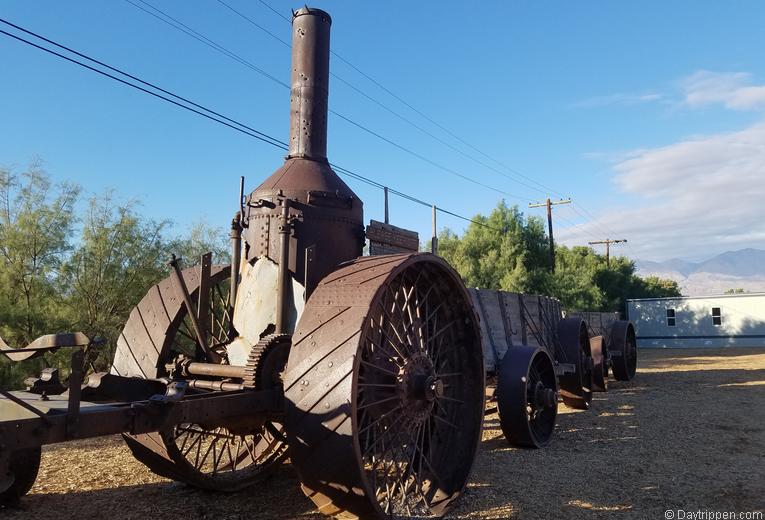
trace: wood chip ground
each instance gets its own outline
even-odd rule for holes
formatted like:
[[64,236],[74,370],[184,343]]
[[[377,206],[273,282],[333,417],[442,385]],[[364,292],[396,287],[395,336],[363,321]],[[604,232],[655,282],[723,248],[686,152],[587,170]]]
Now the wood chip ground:
[[[664,510],[752,511],[765,509],[765,349],[700,350],[642,350],[638,375],[632,383],[611,382],[609,393],[596,395],[591,411],[584,412],[561,408],[554,442],[543,450],[520,450],[509,447],[499,431],[496,415],[487,417],[480,451],[467,491],[449,519],[531,519],[566,518],[585,519],[618,518],[631,519],[664,518]],[[321,519],[301,492],[293,470],[286,464],[270,481],[258,487],[230,495],[201,492],[155,476],[133,458],[118,436],[45,448],[38,482],[19,507],[0,511],[0,518],[11,520],[31,518],[132,519]]]

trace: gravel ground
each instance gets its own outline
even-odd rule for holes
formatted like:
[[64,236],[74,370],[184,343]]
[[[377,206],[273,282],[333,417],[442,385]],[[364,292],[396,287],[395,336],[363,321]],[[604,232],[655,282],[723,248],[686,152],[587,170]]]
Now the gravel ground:
[[[543,450],[520,450],[509,447],[500,433],[496,415],[487,417],[482,445],[468,489],[450,518],[471,519],[623,518],[662,519],[666,510],[752,511],[765,509],[765,349],[729,349],[722,352],[703,350],[642,350],[638,375],[632,383],[611,382],[609,394],[596,394],[592,410],[585,413],[561,407],[555,440]],[[1,511],[0,518],[107,518],[111,520],[139,518],[188,519],[323,519],[312,511],[312,504],[301,493],[292,470],[287,464],[267,484],[236,494],[224,495],[200,492],[155,476],[134,460],[118,436],[51,447],[44,451],[38,483],[18,508]]]

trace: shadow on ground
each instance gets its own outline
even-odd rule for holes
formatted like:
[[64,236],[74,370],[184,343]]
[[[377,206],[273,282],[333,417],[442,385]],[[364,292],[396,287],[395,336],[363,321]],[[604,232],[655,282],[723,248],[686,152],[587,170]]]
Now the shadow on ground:
[[[608,394],[596,394],[591,411],[581,412],[562,407],[553,444],[542,450],[519,450],[510,447],[501,435],[496,414],[486,418],[484,438],[469,487],[451,518],[499,519],[504,518],[663,518],[665,510],[751,511],[765,509],[765,350],[732,349],[719,353],[697,350],[641,351],[640,371],[632,383],[611,382]],[[153,477],[113,442],[80,449],[64,446],[49,450],[43,463],[51,467],[19,509],[2,511],[3,519],[38,518],[43,516],[122,519],[135,518],[192,519],[318,519],[289,466],[282,467],[269,481],[242,492],[231,494],[206,493]],[[59,475],[54,467],[65,455],[78,465],[73,473],[86,483],[56,481],[76,477]]]

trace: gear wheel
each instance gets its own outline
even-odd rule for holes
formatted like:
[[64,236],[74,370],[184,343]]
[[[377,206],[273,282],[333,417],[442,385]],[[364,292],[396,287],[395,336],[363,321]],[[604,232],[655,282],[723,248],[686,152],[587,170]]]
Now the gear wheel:
[[285,370],[291,344],[291,334],[271,334],[264,337],[252,348],[247,362],[243,379],[244,388],[251,388],[259,390],[271,389],[281,384],[281,373]]

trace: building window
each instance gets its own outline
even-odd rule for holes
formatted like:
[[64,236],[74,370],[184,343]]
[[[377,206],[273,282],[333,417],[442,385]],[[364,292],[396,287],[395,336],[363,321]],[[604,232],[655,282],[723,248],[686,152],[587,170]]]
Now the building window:
[[675,309],[673,308],[667,308],[666,311],[666,318],[667,326],[674,327],[676,324]]
[[717,307],[713,307],[712,310],[712,315],[713,325],[718,326],[722,325],[721,324],[721,308]]

